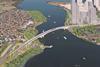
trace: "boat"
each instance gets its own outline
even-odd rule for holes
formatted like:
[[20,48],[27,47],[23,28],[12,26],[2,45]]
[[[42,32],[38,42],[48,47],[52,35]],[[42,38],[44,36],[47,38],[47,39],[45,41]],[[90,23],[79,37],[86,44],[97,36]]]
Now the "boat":
[[44,29],[42,32],[44,33]]
[[64,36],[65,41],[66,39],[68,38]]
[[52,16],[48,15],[49,18]]
[[79,64],[75,64],[75,65],[72,66],[74,67],[80,67],[80,65]]
[[50,45],[49,48],[52,48],[53,46],[54,45]]
[[57,21],[52,22],[55,24],[56,22]]
[[82,57],[82,60],[86,60],[87,58],[86,57]]

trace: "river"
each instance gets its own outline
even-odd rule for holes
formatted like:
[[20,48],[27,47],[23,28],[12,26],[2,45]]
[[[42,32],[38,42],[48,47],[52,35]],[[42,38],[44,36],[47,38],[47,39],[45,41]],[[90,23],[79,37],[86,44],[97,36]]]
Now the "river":
[[[44,38],[40,39],[41,43],[44,43],[44,45],[53,45],[53,48],[49,48],[44,50],[44,52],[34,57],[30,58],[27,62],[24,67],[100,67],[100,46],[96,46],[96,45],[86,41],[78,38],[68,31],[66,30],[59,30],[54,32],[53,32],[45,36]],[[22,0],[24,1],[20,3],[16,6],[19,8],[25,10],[39,10],[47,17],[48,17],[48,21],[47,22],[42,24],[37,27],[37,28],[40,34],[43,30],[45,31],[47,30],[55,27],[62,26],[64,25],[65,17],[65,12],[62,8],[54,6],[48,5],[46,2],[46,0]],[[69,1],[67,0],[54,0],[57,1]],[[65,36],[68,39],[64,39]],[[55,1],[53,0],[48,0],[51,1]],[[49,17],[47,16],[51,16]]]

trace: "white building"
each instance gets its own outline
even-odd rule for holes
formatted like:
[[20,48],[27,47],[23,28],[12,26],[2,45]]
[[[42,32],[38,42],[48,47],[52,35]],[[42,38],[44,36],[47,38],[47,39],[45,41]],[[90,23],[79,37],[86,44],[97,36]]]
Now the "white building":
[[100,0],[94,0],[94,4],[99,11],[100,11]]
[[72,0],[72,23],[75,24],[91,24],[96,23],[96,8],[94,7],[93,0],[86,0],[84,3],[83,0]]

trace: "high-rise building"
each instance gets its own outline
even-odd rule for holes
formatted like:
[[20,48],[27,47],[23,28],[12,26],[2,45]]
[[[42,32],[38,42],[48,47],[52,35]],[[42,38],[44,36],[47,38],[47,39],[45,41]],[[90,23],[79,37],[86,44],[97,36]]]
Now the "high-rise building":
[[96,13],[96,7],[95,9],[93,0],[85,0],[83,3],[83,0],[72,0],[72,23],[75,24],[89,24],[96,23],[96,18],[97,20]]
[[79,13],[79,10],[77,6],[77,0],[72,0],[72,22],[73,24],[77,24],[78,20],[78,16],[79,18],[78,14],[79,15],[78,11]]
[[83,5],[83,1],[81,0],[77,0],[77,5],[81,5],[79,6]]
[[97,21],[96,13],[96,9],[93,4],[92,2],[88,2],[88,9],[89,7],[88,14],[89,19],[88,23],[91,24],[97,23],[96,19]]
[[100,11],[100,0],[94,0],[94,4],[99,11]]

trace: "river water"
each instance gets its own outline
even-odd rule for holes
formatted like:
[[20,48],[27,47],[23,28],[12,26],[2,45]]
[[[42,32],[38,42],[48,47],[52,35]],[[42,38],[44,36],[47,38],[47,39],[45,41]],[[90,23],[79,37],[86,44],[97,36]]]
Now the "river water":
[[[96,45],[91,43],[78,38],[68,31],[67,30],[63,31],[65,30],[59,30],[54,32],[53,32],[45,36],[44,38],[40,39],[41,43],[44,43],[44,45],[53,45],[53,48],[48,49],[50,48],[44,50],[44,52],[34,57],[30,58],[27,62],[24,67],[100,67],[100,46],[96,46]],[[65,12],[62,8],[54,6],[48,5],[46,2],[46,0],[24,0],[23,2],[19,3],[17,7],[22,9],[25,10],[39,10],[47,17],[48,17],[48,21],[47,22],[42,24],[37,27],[37,28],[40,34],[43,30],[45,31],[52,28],[60,26],[63,26],[64,25],[65,17]],[[69,0],[48,0],[51,1],[65,1],[65,2]],[[65,36],[68,39],[64,39]],[[51,16],[49,17],[47,16]]]

